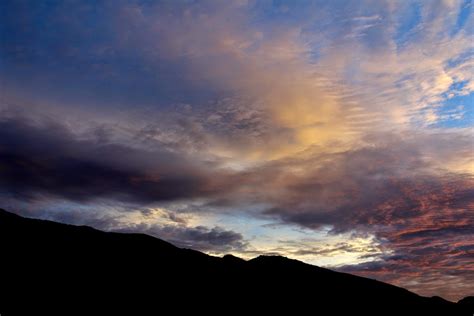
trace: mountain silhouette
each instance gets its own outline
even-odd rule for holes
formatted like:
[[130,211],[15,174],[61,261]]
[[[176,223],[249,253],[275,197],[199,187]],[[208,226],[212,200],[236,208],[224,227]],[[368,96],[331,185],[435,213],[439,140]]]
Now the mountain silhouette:
[[25,218],[0,209],[0,266],[2,272],[0,282],[0,312],[2,316],[7,315],[26,314],[27,309],[42,315],[58,313],[65,315],[82,310],[87,314],[113,314],[133,310],[132,315],[143,314],[172,315],[185,313],[210,314],[269,314],[287,312],[293,315],[338,315],[342,313],[360,315],[473,315],[473,297],[463,299],[457,304],[438,297],[429,298],[420,296],[401,288],[374,280],[337,272],[278,256],[261,256],[248,261],[229,255],[220,258],[211,256],[192,250],[178,248],[169,243],[147,235],[104,232],[89,227],[68,225],[49,221]]

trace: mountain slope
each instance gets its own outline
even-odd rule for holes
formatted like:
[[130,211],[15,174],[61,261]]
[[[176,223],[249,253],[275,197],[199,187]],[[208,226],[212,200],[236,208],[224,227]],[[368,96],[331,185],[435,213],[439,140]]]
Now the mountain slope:
[[421,297],[404,289],[373,280],[333,271],[277,256],[263,256],[247,261],[231,256],[220,258],[209,256],[193,250],[181,249],[159,239],[141,234],[124,234],[98,231],[89,227],[68,225],[42,220],[28,219],[0,210],[1,280],[0,312],[4,315],[19,313],[23,309],[33,307],[37,311],[53,312],[63,305],[75,310],[105,308],[109,311],[132,308],[136,311],[146,309],[157,312],[172,309],[174,313],[189,312],[225,313],[226,309],[242,313],[259,311],[267,313],[289,310],[294,314],[329,315],[328,310],[335,313],[348,312],[365,315],[380,315],[386,312],[405,314],[416,311],[418,315],[471,315],[469,304],[459,305],[437,298]]

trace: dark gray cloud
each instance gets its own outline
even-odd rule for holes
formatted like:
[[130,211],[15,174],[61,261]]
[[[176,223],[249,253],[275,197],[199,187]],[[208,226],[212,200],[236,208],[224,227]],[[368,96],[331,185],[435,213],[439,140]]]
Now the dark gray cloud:
[[36,122],[19,118],[3,118],[0,122],[0,191],[19,198],[35,199],[39,196],[50,196],[79,201],[83,201],[99,198],[106,198],[143,203],[210,196],[225,188],[229,188],[230,184],[222,186],[214,182],[225,177],[217,177],[213,172],[177,153],[162,149],[144,150],[136,147],[104,142],[100,138],[92,139],[81,139],[64,126],[56,122]]
[[[467,174],[450,172],[425,159],[421,149],[416,148],[421,144],[395,140],[385,144],[377,144],[373,146],[329,155],[310,155],[303,159],[285,161],[267,165],[256,172],[254,177],[267,186],[266,201],[272,202],[270,207],[266,210],[266,214],[279,217],[282,221],[294,223],[305,227],[316,228],[322,225],[334,225],[334,231],[349,231],[359,226],[378,225],[395,225],[404,223],[411,218],[416,218],[438,207],[443,213],[450,209],[466,210],[472,208],[474,193],[473,178]],[[440,141],[439,146],[446,146],[445,150],[453,150],[452,156],[456,155],[456,148],[463,147],[467,139],[453,140],[451,144]],[[293,166],[298,166],[306,172],[291,172]]]
[[180,247],[187,248],[214,253],[223,253],[233,251],[243,251],[248,246],[242,235],[231,230],[226,230],[220,227],[215,227],[211,228],[203,226],[199,226],[191,227],[183,225],[160,225],[136,224],[125,228],[117,229],[113,229],[114,231],[127,232],[142,232],[168,241]]

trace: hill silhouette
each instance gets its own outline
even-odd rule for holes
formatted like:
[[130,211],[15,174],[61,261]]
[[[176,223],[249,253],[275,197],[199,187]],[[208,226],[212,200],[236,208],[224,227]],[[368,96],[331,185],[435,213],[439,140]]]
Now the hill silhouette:
[[192,250],[178,248],[169,243],[147,235],[105,232],[84,226],[73,226],[49,221],[25,218],[0,209],[1,280],[0,285],[0,315],[25,314],[25,310],[33,310],[40,314],[61,312],[66,315],[72,312],[105,310],[108,314],[132,309],[134,315],[146,310],[148,314],[177,314],[194,312],[200,314],[235,314],[272,313],[290,311],[292,315],[338,315],[344,312],[359,315],[383,315],[387,314],[414,315],[473,315],[472,297],[464,299],[458,305],[438,297],[429,298],[420,296],[401,288],[374,280],[337,272],[278,256],[261,256],[248,261],[229,255],[222,258],[214,257]]

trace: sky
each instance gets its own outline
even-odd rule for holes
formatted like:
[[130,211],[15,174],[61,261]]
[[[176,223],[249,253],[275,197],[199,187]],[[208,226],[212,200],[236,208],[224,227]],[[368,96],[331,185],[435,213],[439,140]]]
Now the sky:
[[0,206],[17,214],[121,232],[143,232],[185,247],[220,256],[229,253],[245,258],[266,254],[276,254],[394,284],[426,296],[437,295],[455,301],[474,292],[474,78],[472,1],[387,1],[381,0],[289,1],[251,0],[219,1],[86,1],[48,1],[2,0],[0,4]]

